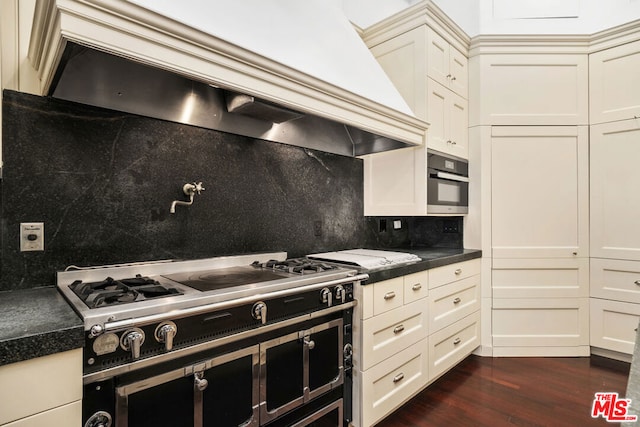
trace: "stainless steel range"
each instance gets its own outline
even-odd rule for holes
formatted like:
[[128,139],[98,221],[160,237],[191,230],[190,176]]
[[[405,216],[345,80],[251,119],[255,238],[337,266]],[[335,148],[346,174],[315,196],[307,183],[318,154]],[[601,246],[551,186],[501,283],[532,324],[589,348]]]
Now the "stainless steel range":
[[342,425],[351,420],[351,377],[353,288],[369,277],[350,269],[310,259],[286,259],[286,252],[186,261],[173,261],[71,269],[57,274],[57,286],[82,318],[85,326],[83,419],[84,427],[205,426],[269,426]]

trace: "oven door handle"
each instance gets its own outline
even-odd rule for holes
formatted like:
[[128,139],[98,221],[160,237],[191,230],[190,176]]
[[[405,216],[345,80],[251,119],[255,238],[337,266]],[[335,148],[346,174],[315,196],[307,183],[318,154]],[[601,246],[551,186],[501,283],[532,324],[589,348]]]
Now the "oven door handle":
[[440,171],[432,175],[433,176],[437,178],[455,181],[469,183],[470,181],[468,177],[463,176]]

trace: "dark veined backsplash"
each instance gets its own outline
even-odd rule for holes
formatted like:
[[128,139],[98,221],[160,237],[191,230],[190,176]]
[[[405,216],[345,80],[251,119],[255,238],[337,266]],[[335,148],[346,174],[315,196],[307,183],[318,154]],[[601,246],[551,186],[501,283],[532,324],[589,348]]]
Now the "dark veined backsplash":
[[[2,135],[3,165],[0,186],[1,235],[0,290],[22,289],[54,285],[56,272],[70,265],[87,266],[170,259],[191,259],[256,252],[286,251],[291,258],[317,252],[363,247],[462,247],[462,218],[452,218],[460,227],[459,233],[442,233],[444,218],[364,218],[363,213],[363,163],[359,159],[255,139],[54,99],[5,90],[3,94]],[[24,222],[44,222],[45,252],[19,252],[19,225]],[[175,214],[170,214],[171,201],[188,199],[182,192],[183,184],[202,180],[205,191],[196,196],[192,206],[177,206]],[[388,222],[386,232],[379,231],[380,219]],[[393,219],[403,222],[400,230],[392,229]]]

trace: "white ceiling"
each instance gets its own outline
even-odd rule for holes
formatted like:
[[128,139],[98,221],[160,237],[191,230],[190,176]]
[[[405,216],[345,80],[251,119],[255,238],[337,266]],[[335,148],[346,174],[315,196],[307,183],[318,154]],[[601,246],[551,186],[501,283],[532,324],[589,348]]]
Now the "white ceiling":
[[[470,36],[481,34],[590,34],[628,22],[640,19],[640,0],[432,0]],[[349,19],[361,28],[366,28],[420,1],[418,0],[336,0],[342,2],[342,8]]]

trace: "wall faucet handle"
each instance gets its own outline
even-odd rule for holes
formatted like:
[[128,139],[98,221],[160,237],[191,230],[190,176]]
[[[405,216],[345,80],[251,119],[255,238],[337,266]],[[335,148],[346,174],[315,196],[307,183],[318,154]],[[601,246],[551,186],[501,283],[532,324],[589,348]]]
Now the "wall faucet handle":
[[202,193],[200,192],[205,190],[205,188],[201,185],[204,183],[200,182],[194,182],[192,183],[188,183],[183,186],[183,191],[185,195],[190,196]]

